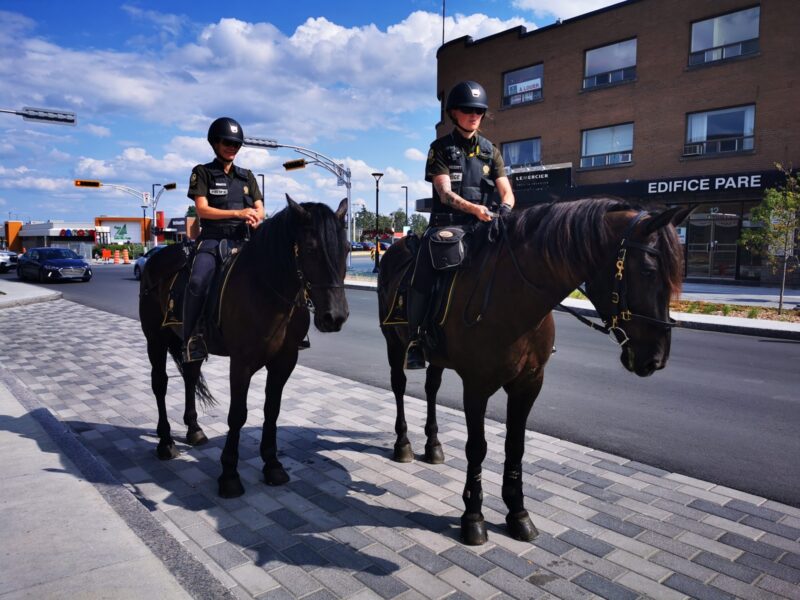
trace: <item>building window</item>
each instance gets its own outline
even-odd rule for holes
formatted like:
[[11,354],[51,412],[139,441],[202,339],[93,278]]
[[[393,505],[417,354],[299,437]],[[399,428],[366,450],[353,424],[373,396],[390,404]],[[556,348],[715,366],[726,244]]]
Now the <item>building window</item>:
[[633,136],[633,122],[614,126],[582,131],[582,152],[580,164],[581,168],[604,167],[632,162]]
[[533,66],[505,73],[503,76],[503,99],[502,104],[504,107],[517,105],[531,102],[542,99],[543,64],[539,64]]
[[512,168],[527,166],[536,166],[541,164],[541,138],[532,138],[502,144],[502,152],[503,160],[506,166]]
[[585,71],[583,83],[583,89],[589,89],[618,83],[635,79],[636,75],[636,59],[637,39],[631,39],[591,50],[585,52]]
[[753,150],[754,144],[754,123],[755,105],[744,106],[689,114],[687,118],[687,134],[683,155],[688,156],[733,153]]
[[759,27],[760,7],[756,6],[748,9],[693,23],[689,61],[690,66],[700,65],[759,52]]

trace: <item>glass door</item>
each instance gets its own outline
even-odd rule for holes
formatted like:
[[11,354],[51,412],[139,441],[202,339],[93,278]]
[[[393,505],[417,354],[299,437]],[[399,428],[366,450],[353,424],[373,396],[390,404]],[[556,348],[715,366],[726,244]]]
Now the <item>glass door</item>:
[[[687,233],[687,277],[699,277],[721,279],[735,279],[736,271],[737,243],[739,232],[740,215],[732,211],[724,212],[719,206],[701,205],[689,218]],[[738,212],[739,206],[735,205]]]

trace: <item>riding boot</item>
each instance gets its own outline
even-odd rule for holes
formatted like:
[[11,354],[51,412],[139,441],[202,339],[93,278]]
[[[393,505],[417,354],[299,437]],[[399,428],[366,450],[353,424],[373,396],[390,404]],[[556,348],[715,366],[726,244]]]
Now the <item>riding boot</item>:
[[426,367],[422,341],[422,337],[423,333],[422,328],[425,317],[428,310],[429,299],[428,295],[410,288],[408,291],[407,304],[407,311],[410,337],[406,352],[404,363],[404,368],[409,370],[416,369],[423,369]]
[[207,358],[207,348],[202,334],[193,335],[195,329],[203,308],[205,298],[201,295],[195,295],[187,288],[184,298],[183,309],[183,337],[184,341],[182,354],[184,362],[188,362],[201,361]]

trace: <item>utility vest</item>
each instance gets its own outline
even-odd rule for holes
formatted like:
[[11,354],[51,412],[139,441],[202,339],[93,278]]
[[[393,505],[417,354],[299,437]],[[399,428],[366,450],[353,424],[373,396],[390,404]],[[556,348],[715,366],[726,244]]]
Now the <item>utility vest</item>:
[[[432,148],[443,156],[450,173],[451,189],[463,198],[476,204],[486,204],[489,199],[488,195],[483,193],[481,181],[493,171],[493,145],[489,140],[477,134],[476,154],[468,155],[464,148],[457,144],[454,132],[449,135],[438,139],[432,144]],[[432,214],[462,214],[461,212],[443,203],[434,187],[433,194]]]
[[[210,173],[208,196],[208,203],[211,207],[224,210],[238,210],[255,205],[247,186],[250,172],[246,169],[233,165],[230,176],[226,174],[218,163],[212,162],[202,166]],[[246,225],[241,219],[201,220],[202,232],[201,237],[208,239],[236,239],[245,237]]]

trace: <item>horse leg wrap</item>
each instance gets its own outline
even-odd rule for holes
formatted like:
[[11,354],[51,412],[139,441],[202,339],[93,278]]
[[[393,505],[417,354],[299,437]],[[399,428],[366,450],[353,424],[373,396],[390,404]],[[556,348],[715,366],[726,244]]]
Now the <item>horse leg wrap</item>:
[[482,481],[481,470],[474,473],[468,473],[467,479],[462,497],[465,507],[465,514],[474,515],[480,515],[481,511],[483,497],[482,486]]
[[524,506],[524,496],[522,490],[522,473],[521,464],[506,465],[504,471],[502,489],[502,497],[511,514],[517,514],[525,511]]

